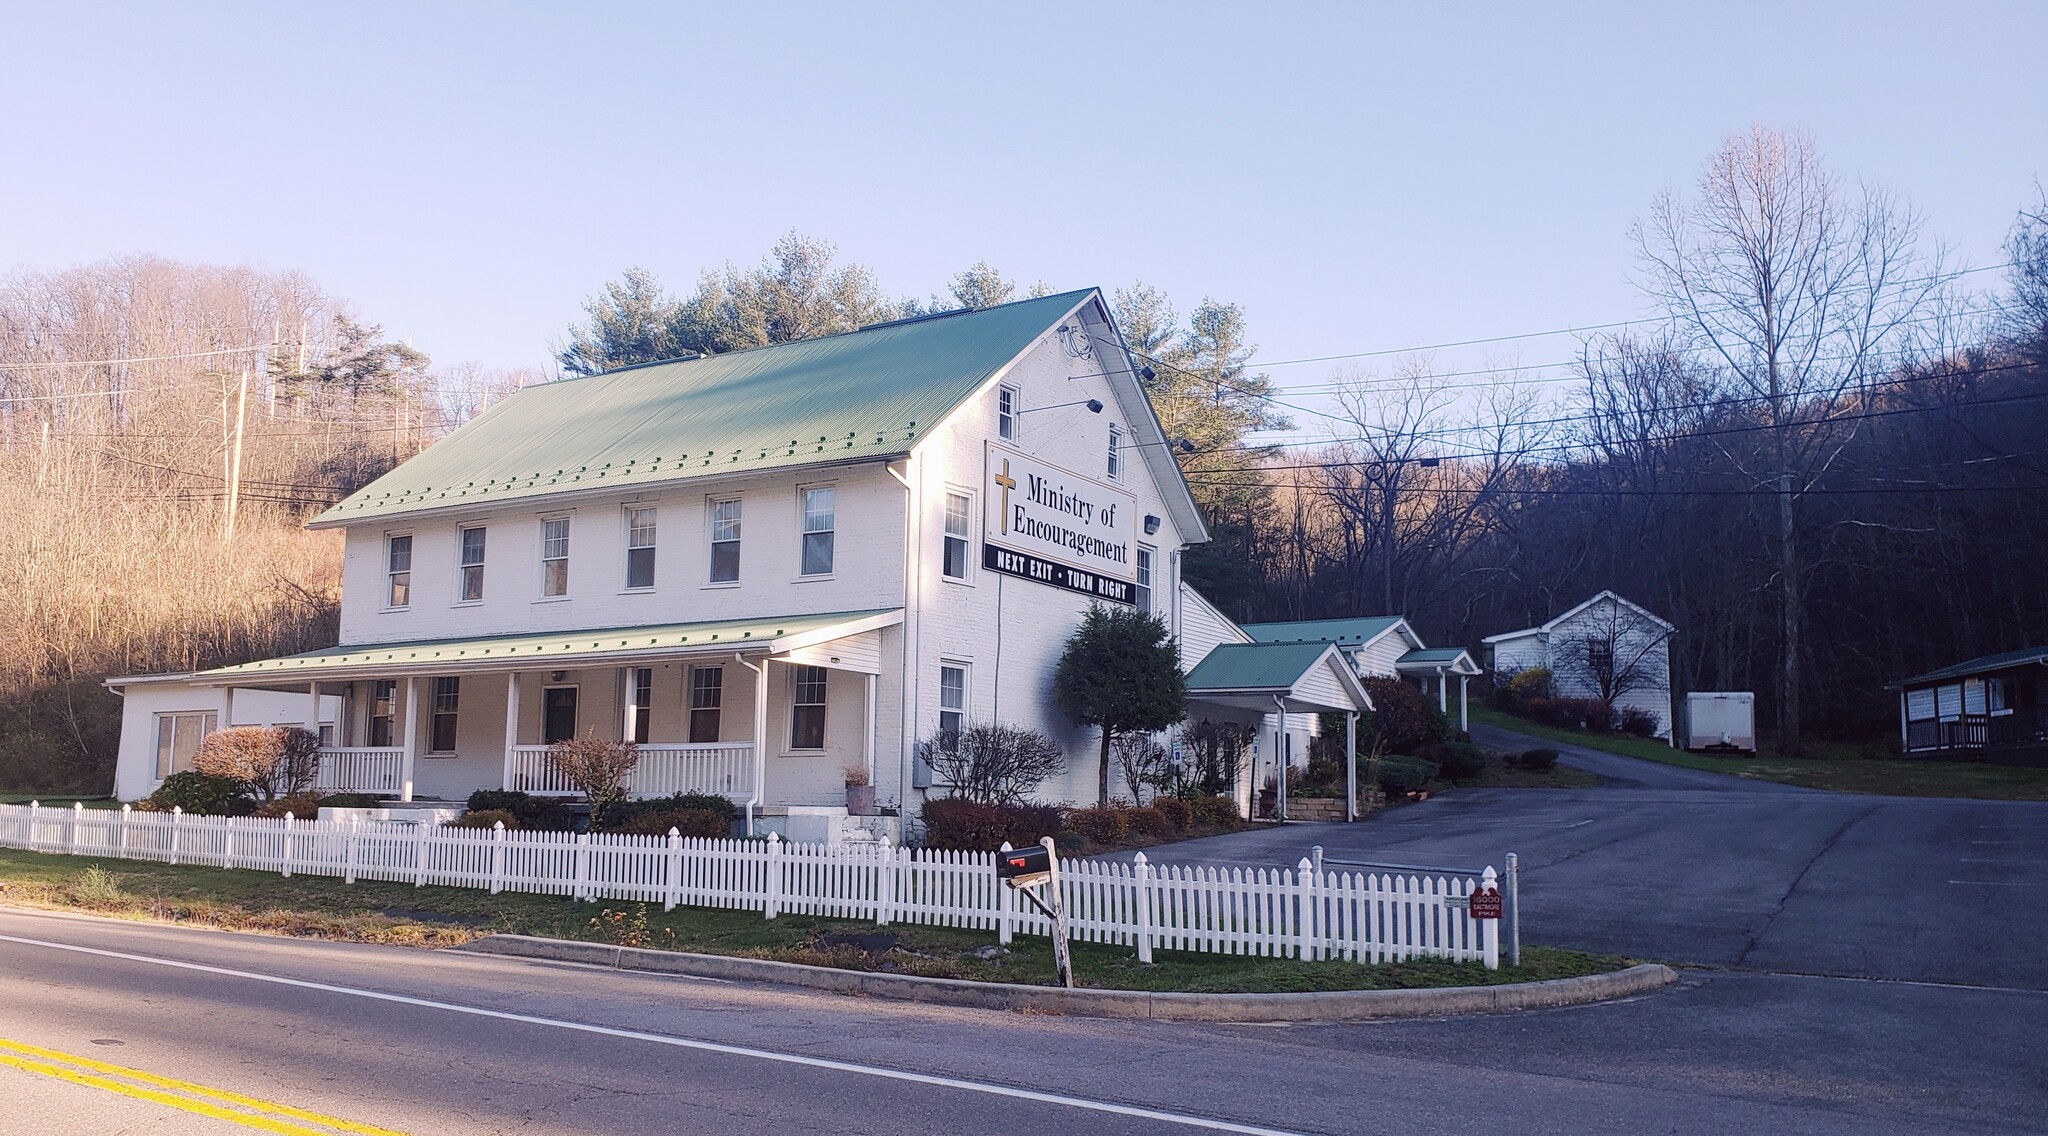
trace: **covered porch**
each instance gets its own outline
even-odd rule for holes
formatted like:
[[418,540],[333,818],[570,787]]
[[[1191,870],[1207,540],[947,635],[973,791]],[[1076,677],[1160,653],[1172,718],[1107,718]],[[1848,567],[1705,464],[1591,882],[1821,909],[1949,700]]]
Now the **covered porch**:
[[901,609],[798,617],[340,648],[203,672],[193,680],[220,686],[230,703],[239,689],[303,693],[309,728],[320,732],[319,707],[340,705],[323,732],[316,790],[370,794],[408,803],[417,799],[461,800],[478,789],[505,789],[545,795],[576,793],[547,756],[551,743],[578,736],[633,741],[640,755],[626,787],[637,798],[696,792],[726,796],[746,810],[750,826],[765,807],[844,805],[844,769],[857,763],[873,774],[883,632],[901,622]]
[[1276,780],[1276,819],[1286,821],[1287,784],[1293,759],[1288,718],[1338,712],[1346,715],[1347,821],[1358,818],[1358,787],[1356,781],[1356,726],[1358,713],[1374,709],[1369,696],[1335,644],[1326,642],[1227,643],[1213,649],[1187,675],[1190,717],[1235,721],[1260,731],[1263,756],[1250,764],[1243,801],[1249,815],[1262,768],[1273,769]]
[[1448,691],[1454,677],[1457,685],[1456,714],[1457,729],[1464,731],[1469,730],[1469,707],[1468,688],[1470,678],[1485,673],[1468,652],[1460,647],[1410,650],[1397,661],[1396,668],[1400,676],[1418,684],[1425,694],[1434,694],[1438,710],[1448,718],[1451,714],[1451,703]]

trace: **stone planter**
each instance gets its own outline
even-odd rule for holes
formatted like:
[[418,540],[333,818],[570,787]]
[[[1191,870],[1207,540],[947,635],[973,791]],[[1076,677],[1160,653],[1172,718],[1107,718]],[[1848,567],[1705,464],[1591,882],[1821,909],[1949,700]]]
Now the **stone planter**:
[[848,785],[846,789],[847,812],[852,816],[877,816],[875,801],[875,788],[871,785]]

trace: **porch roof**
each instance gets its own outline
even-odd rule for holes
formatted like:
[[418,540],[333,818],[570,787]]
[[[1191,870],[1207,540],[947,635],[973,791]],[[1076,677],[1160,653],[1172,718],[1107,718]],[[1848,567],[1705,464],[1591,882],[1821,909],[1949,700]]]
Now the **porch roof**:
[[475,637],[368,645],[348,645],[196,672],[189,681],[210,685],[362,678],[411,673],[497,671],[584,664],[627,663],[643,658],[745,651],[775,655],[900,623],[904,612],[899,608],[704,622]]
[[1396,664],[1397,670],[1407,673],[1431,673],[1440,668],[1448,673],[1471,676],[1484,673],[1467,651],[1461,648],[1452,647],[1409,651],[1400,657]]
[[1289,712],[1363,711],[1372,709],[1371,699],[1330,642],[1223,644],[1211,650],[1187,675],[1188,694],[1194,700],[1262,712],[1272,712],[1274,698],[1283,699]]
[[2048,646],[2044,646],[1983,656],[1935,670],[1891,685],[1895,688],[1924,685],[2000,670],[2036,665],[2048,665]]

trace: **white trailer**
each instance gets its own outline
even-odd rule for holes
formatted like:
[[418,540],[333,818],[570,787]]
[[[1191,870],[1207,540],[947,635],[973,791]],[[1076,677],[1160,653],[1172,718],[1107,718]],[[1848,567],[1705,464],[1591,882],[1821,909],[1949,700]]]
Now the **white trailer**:
[[1716,750],[1755,753],[1756,746],[1754,692],[1693,692],[1686,694],[1681,746],[1690,751]]

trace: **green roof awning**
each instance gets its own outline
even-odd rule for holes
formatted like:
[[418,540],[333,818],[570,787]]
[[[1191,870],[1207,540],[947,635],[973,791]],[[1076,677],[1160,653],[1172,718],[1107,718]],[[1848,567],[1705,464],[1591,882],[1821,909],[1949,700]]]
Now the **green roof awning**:
[[1458,674],[1475,675],[1483,672],[1465,649],[1456,647],[1411,650],[1397,660],[1396,667],[1403,670],[1444,668]]
[[637,488],[692,479],[841,462],[885,460],[902,456],[959,405],[1095,293],[1083,290],[990,307],[884,323],[851,332],[684,360],[656,363],[527,387],[314,519],[315,528],[455,507],[472,508],[590,489]]
[[557,667],[632,661],[650,656],[745,651],[777,653],[901,622],[901,608],[810,615],[478,637],[367,645],[349,645],[197,672],[190,677],[195,683],[224,685],[255,681],[310,681],[426,672],[441,673]]
[[[1355,675],[1328,641],[1311,642],[1224,644],[1213,648],[1186,676],[1189,698],[1270,713],[1275,696],[1286,701],[1289,712],[1371,710],[1371,702]],[[1342,690],[1341,700],[1312,692],[1318,667],[1328,670],[1323,691]]]
[[1384,633],[1402,620],[1397,616],[1242,624],[1242,630],[1258,643],[1308,642],[1327,642],[1353,646],[1368,642]]

